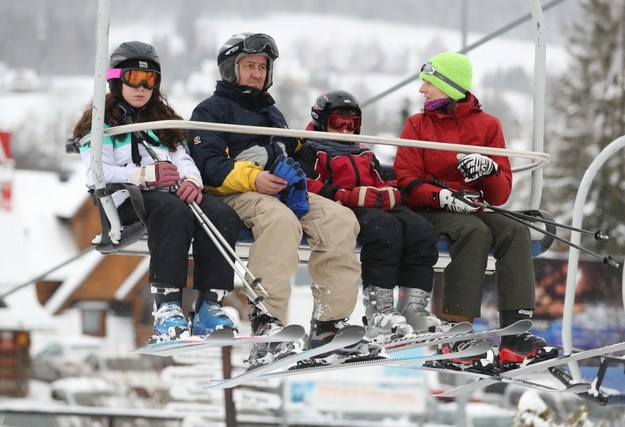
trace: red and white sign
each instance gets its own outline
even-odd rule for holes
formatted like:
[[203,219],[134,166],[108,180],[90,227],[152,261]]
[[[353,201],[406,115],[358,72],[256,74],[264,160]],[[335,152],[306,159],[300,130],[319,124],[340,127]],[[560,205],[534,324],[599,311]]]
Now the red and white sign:
[[10,138],[11,134],[7,132],[0,132],[0,207],[5,210],[9,211],[11,209],[12,187],[12,179],[14,167],[14,160],[13,162],[10,146]]

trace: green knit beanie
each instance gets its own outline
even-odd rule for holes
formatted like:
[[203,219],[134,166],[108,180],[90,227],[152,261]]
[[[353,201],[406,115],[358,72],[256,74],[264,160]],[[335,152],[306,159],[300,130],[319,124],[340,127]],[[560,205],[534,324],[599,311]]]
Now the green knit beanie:
[[[446,52],[434,56],[428,63],[440,74],[467,91],[470,91],[472,87],[472,66],[467,56],[457,53]],[[419,75],[419,78],[430,83],[450,98],[454,100],[458,100],[465,97],[465,93],[461,92],[435,75],[426,73],[422,71]]]

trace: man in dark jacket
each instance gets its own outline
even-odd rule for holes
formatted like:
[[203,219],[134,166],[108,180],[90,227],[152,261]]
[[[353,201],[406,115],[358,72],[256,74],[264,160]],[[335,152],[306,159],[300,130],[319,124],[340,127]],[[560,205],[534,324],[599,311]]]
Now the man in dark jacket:
[[[250,251],[249,269],[261,279],[269,295],[263,301],[269,313],[253,309],[251,316],[252,330],[255,335],[266,335],[279,330],[287,321],[287,309],[291,290],[290,280],[298,264],[298,248],[304,231],[311,248],[309,271],[312,278],[313,308],[311,323],[310,346],[314,347],[329,341],[351,315],[356,303],[360,268],[355,249],[359,226],[354,214],[350,210],[320,196],[306,193],[306,176],[300,171],[293,173],[293,164],[285,156],[293,154],[295,140],[262,135],[190,130],[191,154],[199,168],[207,191],[221,196],[239,215],[245,225],[251,228],[255,239]],[[234,35],[220,48],[218,64],[222,80],[218,81],[214,95],[202,101],[194,110],[190,120],[262,127],[287,128],[287,122],[267,90],[272,84],[273,64],[279,53],[274,40],[266,34],[243,33]],[[254,346],[250,358],[251,364],[268,362],[277,349],[266,344]]]

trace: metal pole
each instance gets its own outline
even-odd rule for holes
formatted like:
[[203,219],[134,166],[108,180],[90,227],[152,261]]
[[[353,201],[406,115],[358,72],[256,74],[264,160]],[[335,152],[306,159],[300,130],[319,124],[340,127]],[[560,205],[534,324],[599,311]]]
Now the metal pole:
[[106,75],[108,64],[108,51],[110,16],[110,0],[99,0],[98,5],[96,44],[96,56],[94,78],[94,92],[93,101],[90,157],[95,189],[111,226],[110,235],[112,243],[119,243],[121,236],[121,225],[118,214],[111,195],[100,196],[99,191],[106,188],[102,164],[102,144],[105,108],[106,82]]
[[[581,228],[582,216],[584,206],[589,189],[592,182],[598,171],[607,160],[613,156],[615,152],[625,147],[625,136],[621,136],[606,146],[592,162],[587,169],[583,177],[578,190],[574,204],[573,211],[572,226]],[[577,277],[577,270],[579,259],[579,250],[572,246],[569,251],[568,266],[562,328],[562,341],[564,354],[569,354],[573,352],[572,334],[573,314]],[[581,381],[581,373],[577,362],[570,362],[569,366],[571,374],[576,381]],[[581,233],[577,231],[572,231],[570,241],[579,245],[581,237]]]
[[[546,56],[546,41],[544,37],[544,18],[542,8],[539,0],[529,0],[535,34],[534,94],[532,150],[535,151],[542,151],[544,146],[544,130],[545,96]],[[540,205],[542,195],[543,177],[543,169],[532,171],[531,188],[529,206],[533,209],[537,209]]]
[[[462,49],[459,53],[466,53],[478,47],[496,37],[506,32],[531,19],[531,14],[527,14],[509,24],[508,24],[468,46]],[[411,82],[418,79],[419,73],[409,77],[381,93],[366,100],[360,104],[361,108],[369,105],[390,94]],[[547,10],[566,0],[554,0],[544,5],[543,10]]]
[[[256,135],[273,135],[309,139],[317,139],[348,142],[353,142],[432,149],[446,151],[459,151],[465,153],[477,153],[489,155],[516,157],[532,160],[532,163],[513,168],[512,172],[530,171],[534,169],[547,166],[550,162],[550,157],[547,153],[499,148],[447,143],[432,141],[412,140],[397,138],[334,133],[253,126],[236,125],[230,124],[178,120],[163,120],[111,127],[104,130],[104,135],[116,135],[141,130],[152,129],[198,129],[225,132],[231,132]],[[87,135],[80,140],[80,144],[83,144],[91,138]]]

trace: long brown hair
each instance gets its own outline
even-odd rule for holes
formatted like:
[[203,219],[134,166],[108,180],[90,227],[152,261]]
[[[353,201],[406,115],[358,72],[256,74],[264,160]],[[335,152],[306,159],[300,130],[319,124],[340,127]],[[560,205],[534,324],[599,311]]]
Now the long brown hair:
[[[157,87],[153,91],[152,96],[148,102],[136,115],[136,119],[137,123],[162,120],[184,120],[173,109]],[[118,107],[118,104],[123,101],[123,96],[111,93],[107,93],[105,100],[105,107],[104,122],[110,126],[115,126],[119,125],[122,118],[122,109]],[[178,144],[182,143],[186,138],[187,134],[186,130],[180,129],[162,129],[155,131],[161,144],[173,149]],[[81,117],[76,124],[73,130],[73,137],[79,139],[91,132],[93,104],[91,101],[87,106]],[[126,136],[123,134],[113,136],[114,139],[121,139]]]

